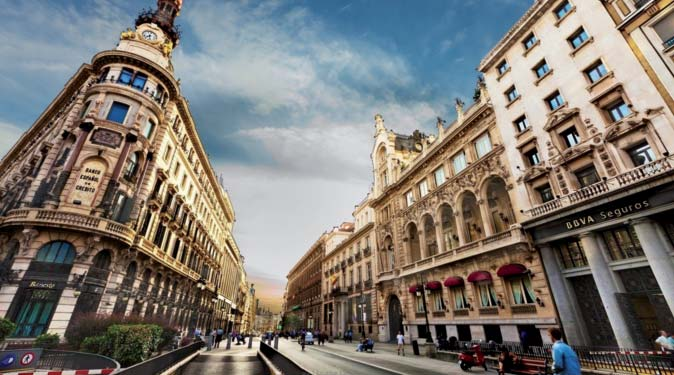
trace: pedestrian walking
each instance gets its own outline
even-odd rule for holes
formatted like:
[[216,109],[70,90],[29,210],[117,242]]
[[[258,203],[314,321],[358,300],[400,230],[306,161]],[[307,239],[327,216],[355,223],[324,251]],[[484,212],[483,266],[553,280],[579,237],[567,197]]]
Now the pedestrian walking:
[[215,347],[218,348],[220,347],[220,343],[222,340],[224,334],[224,330],[222,328],[218,328],[216,332],[216,342]]
[[300,336],[300,342],[302,350],[303,352],[305,348],[305,345],[306,333],[303,331]]
[[551,328],[547,330],[553,344],[552,349],[552,356],[553,360],[552,371],[557,374],[564,375],[581,375],[581,366],[578,357],[571,347],[562,341],[562,333],[560,329],[556,328]]
[[399,331],[396,337],[397,343],[397,354],[405,356],[404,349],[404,337],[400,331]]

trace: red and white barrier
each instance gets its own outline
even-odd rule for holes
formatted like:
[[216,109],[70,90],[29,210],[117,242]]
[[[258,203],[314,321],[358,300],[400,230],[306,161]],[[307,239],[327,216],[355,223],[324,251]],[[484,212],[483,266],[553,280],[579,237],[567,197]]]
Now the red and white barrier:
[[4,373],[1,375],[106,375],[113,374],[117,369],[98,369],[96,370],[75,370],[53,371],[28,371],[12,372]]

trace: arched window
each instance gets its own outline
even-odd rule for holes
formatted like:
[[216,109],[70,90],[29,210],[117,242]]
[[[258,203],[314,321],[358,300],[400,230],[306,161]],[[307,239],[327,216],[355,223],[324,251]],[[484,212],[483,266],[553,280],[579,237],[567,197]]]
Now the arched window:
[[445,250],[449,250],[459,246],[459,238],[457,232],[453,209],[447,204],[442,204],[440,211],[441,220],[444,245]]
[[473,193],[468,192],[464,194],[461,203],[462,213],[465,227],[464,228],[467,243],[468,242],[472,242],[485,237],[482,218],[476,197]]
[[487,189],[487,201],[493,227],[495,234],[507,230],[514,221],[514,217],[510,200],[505,183],[501,178],[493,178],[488,182]]
[[420,241],[418,235],[418,231],[417,227],[415,223],[410,223],[407,230],[409,251],[409,263],[415,262],[421,259],[420,246]]
[[143,134],[146,139],[150,139],[154,130],[156,126],[156,122],[152,119],[148,119],[144,128],[143,133]]
[[72,244],[62,241],[53,241],[43,246],[38,252],[36,259],[39,262],[63,264],[72,264],[75,258],[76,252]]
[[107,250],[102,250],[94,257],[93,262],[93,267],[104,270],[107,270],[111,262],[111,256],[109,251]]
[[436,230],[434,221],[431,215],[425,215],[423,221],[424,232],[424,236],[426,248],[426,252],[427,256],[432,256],[438,254],[438,246],[436,236]]
[[130,154],[127,160],[124,170],[124,178],[129,181],[132,181],[134,177],[136,174],[138,168],[139,154],[138,152],[133,152],[135,153]]

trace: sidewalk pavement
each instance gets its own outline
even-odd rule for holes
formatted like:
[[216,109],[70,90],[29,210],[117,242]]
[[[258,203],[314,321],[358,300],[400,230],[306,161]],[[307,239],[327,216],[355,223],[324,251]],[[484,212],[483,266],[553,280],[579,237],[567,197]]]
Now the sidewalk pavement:
[[[397,355],[397,345],[390,343],[375,342],[374,347],[374,353],[364,352],[356,352],[357,343],[345,343],[342,341],[336,341],[333,343],[328,343],[324,346],[313,346],[314,349],[326,352],[343,357],[347,359],[369,365],[374,365],[392,372],[403,375],[428,374],[459,374],[463,373],[457,363],[454,363],[426,357],[422,355],[416,357],[413,353],[411,345],[405,345],[405,356]],[[420,349],[423,354],[424,349],[422,344]],[[484,372],[480,369],[476,369],[475,372]]]

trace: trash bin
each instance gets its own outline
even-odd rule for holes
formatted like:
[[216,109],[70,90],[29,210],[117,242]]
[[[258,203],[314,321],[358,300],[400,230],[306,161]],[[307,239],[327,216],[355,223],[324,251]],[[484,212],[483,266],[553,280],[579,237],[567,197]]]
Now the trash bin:
[[420,355],[419,347],[418,342],[417,340],[412,340],[411,342],[413,350],[414,355]]

